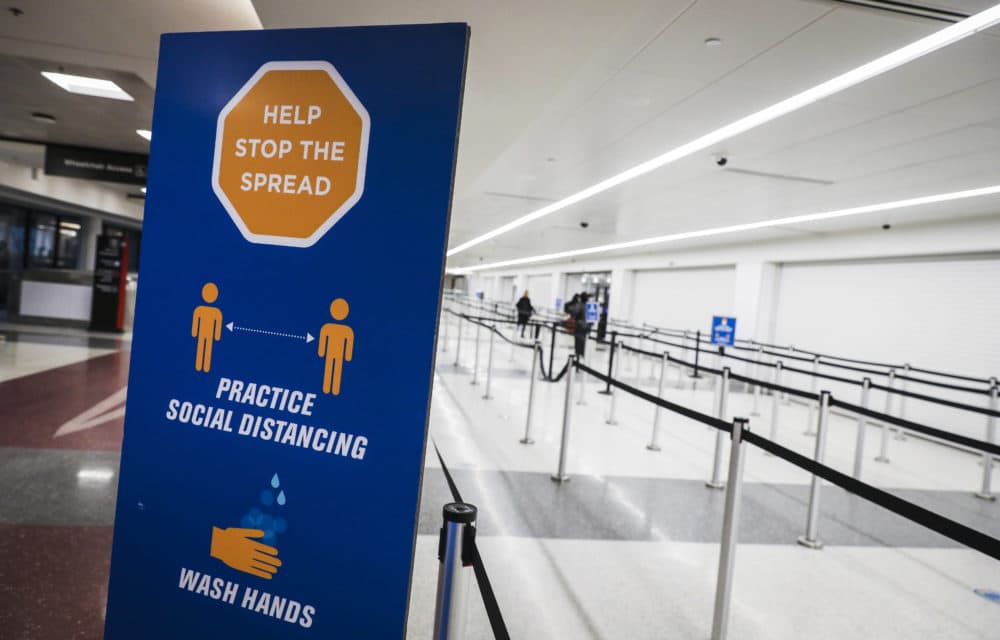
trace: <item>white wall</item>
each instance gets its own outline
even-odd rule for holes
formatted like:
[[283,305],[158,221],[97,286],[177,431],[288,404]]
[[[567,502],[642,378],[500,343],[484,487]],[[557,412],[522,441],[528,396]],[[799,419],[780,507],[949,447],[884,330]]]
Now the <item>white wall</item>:
[[733,266],[720,266],[684,269],[640,270],[635,272],[629,317],[635,322],[644,322],[661,327],[677,329],[709,329],[713,315],[732,315],[734,308],[736,276]]

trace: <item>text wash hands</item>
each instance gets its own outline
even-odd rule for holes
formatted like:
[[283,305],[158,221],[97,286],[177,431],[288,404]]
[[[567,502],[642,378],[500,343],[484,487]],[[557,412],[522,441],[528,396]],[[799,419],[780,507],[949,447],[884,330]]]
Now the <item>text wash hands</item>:
[[[331,191],[331,180],[325,175],[316,176],[254,172],[245,172],[241,174],[240,189],[247,192],[265,191],[271,193],[324,196]],[[235,142],[235,158],[258,158],[283,160],[293,152],[295,146],[291,140],[284,139],[238,138]],[[320,105],[310,105],[305,108],[305,118],[301,114],[302,108],[298,105],[265,105],[263,124],[299,126],[309,126],[323,114]],[[344,162],[346,142],[341,140],[299,140],[301,160]]]

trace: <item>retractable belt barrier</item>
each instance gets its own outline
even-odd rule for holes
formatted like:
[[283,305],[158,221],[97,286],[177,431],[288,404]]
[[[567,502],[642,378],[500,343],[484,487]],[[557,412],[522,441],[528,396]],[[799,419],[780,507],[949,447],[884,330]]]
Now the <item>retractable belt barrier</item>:
[[[510,640],[509,634],[475,539],[475,527],[468,527],[464,539],[463,560],[468,561],[472,565],[495,640]],[[453,498],[456,503],[464,503],[459,490],[436,444],[432,441],[433,446]]]
[[[745,428],[742,432],[743,440],[788,462],[845,490],[968,547],[976,550],[1000,561],[1000,540],[931,511],[888,492],[858,480],[776,443]],[[732,426],[724,421],[663,399],[609,377],[577,361],[575,367],[602,381],[606,382],[635,396],[681,415],[723,431],[732,433]],[[989,451],[1000,452],[1000,447],[953,434],[945,434],[954,441],[964,440],[963,444]],[[862,412],[871,417],[889,420],[890,416],[830,399],[832,404]],[[909,425],[932,431],[939,431],[910,422]],[[741,378],[750,379],[730,374],[735,379]]]

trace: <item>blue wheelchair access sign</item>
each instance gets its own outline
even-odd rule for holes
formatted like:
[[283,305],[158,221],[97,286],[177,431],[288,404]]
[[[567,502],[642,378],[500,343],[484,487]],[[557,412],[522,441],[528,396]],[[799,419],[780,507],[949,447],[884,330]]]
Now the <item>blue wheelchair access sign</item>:
[[713,316],[711,336],[711,343],[722,346],[732,346],[734,343],[736,328],[736,318],[721,316]]
[[[466,24],[169,34],[161,41],[143,241],[143,257],[132,350],[105,632],[105,640],[173,640],[181,638],[403,638],[414,545],[463,82],[469,32]],[[401,264],[407,269],[407,285],[388,298],[383,284],[394,279]]]
[[599,307],[598,303],[594,302],[587,302],[586,305],[586,321],[590,323],[594,323],[598,321],[599,313]]

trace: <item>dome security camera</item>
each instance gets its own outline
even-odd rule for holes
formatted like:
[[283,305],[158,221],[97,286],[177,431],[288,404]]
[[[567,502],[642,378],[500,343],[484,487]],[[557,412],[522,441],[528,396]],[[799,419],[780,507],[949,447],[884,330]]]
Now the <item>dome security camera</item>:
[[728,158],[724,155],[717,155],[716,158],[716,164],[720,167],[725,167],[728,163]]
[[585,221],[582,221],[579,223],[580,227],[585,229],[589,227],[589,223]]

